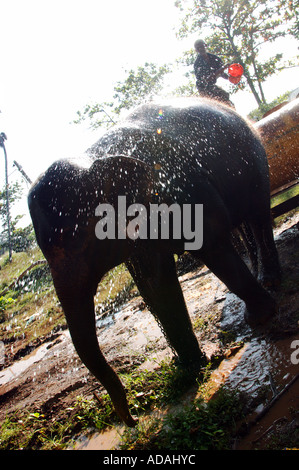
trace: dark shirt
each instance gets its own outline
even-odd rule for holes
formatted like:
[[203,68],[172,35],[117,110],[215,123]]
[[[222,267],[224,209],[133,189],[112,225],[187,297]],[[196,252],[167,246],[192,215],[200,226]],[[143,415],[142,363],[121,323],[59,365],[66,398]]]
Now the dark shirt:
[[197,82],[196,83],[199,88],[206,88],[215,84],[217,79],[218,78],[213,78],[212,80],[208,80],[209,77],[221,67],[224,65],[221,59],[215,55],[207,52],[207,58],[203,57],[202,55],[198,54],[194,64],[194,70]]

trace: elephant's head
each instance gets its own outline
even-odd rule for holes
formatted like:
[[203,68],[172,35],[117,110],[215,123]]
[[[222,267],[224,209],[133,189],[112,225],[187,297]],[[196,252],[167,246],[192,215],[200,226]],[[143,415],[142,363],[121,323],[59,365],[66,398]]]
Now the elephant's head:
[[[138,160],[128,157],[117,156],[99,159],[88,169],[80,168],[66,161],[61,161],[53,164],[32,187],[28,199],[29,207],[38,243],[49,264],[57,294],[64,311],[74,345],[82,361],[104,386],[108,392],[119,415],[125,423],[131,426],[135,424],[129,411],[123,386],[115,373],[106,361],[100,350],[96,335],[94,305],[94,297],[99,282],[104,274],[110,269],[128,258],[134,246],[134,240],[123,237],[119,240],[99,240],[95,232],[96,225],[100,218],[95,215],[100,204],[109,204],[115,208],[118,196],[126,196],[128,204],[138,203],[145,204],[149,201],[153,187],[153,175],[150,167]],[[115,219],[116,231],[120,220]]]

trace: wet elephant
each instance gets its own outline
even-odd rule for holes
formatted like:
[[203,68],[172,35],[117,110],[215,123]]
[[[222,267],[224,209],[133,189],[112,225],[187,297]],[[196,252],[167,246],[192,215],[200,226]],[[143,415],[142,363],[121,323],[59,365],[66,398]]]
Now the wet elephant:
[[[266,321],[275,314],[275,301],[262,284],[269,286],[279,279],[280,271],[271,225],[268,165],[264,149],[257,134],[246,122],[231,109],[211,101],[200,99],[184,99],[179,101],[143,105],[134,110],[124,121],[107,132],[87,153],[92,163],[85,168],[66,161],[55,162],[31,188],[28,201],[38,243],[49,263],[56,291],[63,308],[74,345],[82,361],[106,388],[121,419],[130,426],[136,424],[130,414],[124,389],[117,375],[105,360],[98,343],[95,324],[94,299],[98,284],[108,270],[121,263],[126,264],[150,310],[156,316],[179,360],[186,367],[199,368],[205,361],[193,331],[176,272],[174,253],[181,254],[187,249],[197,258],[201,259],[246,305],[246,321],[253,326]],[[244,238],[255,262],[253,275],[234,248],[231,239],[232,231],[242,227],[249,236]],[[182,209],[180,221],[170,209],[166,220],[160,210],[157,228],[150,228],[151,208]],[[132,210],[124,213],[120,206],[124,203]],[[182,217],[184,209],[190,215],[189,219]],[[168,232],[163,232],[163,223],[168,225]],[[136,218],[143,207],[143,218]]]

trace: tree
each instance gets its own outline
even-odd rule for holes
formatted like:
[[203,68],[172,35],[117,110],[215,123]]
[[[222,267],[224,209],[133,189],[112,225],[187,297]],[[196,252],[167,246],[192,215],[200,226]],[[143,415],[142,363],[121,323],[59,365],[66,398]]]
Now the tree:
[[149,99],[158,93],[162,89],[164,76],[169,72],[170,68],[166,65],[160,67],[152,63],[145,63],[144,66],[140,66],[135,70],[126,71],[127,76],[124,81],[119,81],[114,88],[114,92],[113,101],[100,103],[92,105],[87,104],[82,112],[77,110],[77,119],[72,122],[77,124],[89,119],[91,127],[95,129],[102,126],[109,127],[117,121],[122,111],[127,110],[139,104],[143,103],[145,99]]
[[290,30],[291,34],[293,34],[296,39],[299,39],[299,0],[294,0],[294,10],[295,18],[294,27]]
[[[11,247],[15,252],[27,250],[30,247],[34,240],[34,233],[32,224],[24,228],[18,228],[17,225],[24,215],[18,215],[12,220],[10,220],[11,242]],[[2,223],[3,229],[0,235],[0,248],[4,249],[8,248],[8,235],[7,216],[6,193],[6,187],[2,190],[0,190],[0,220]],[[23,193],[23,189],[19,182],[17,181],[8,186],[8,194],[10,206],[11,207],[22,198]]]
[[258,121],[263,118],[264,114],[268,111],[272,110],[275,107],[283,103],[286,103],[289,97],[290,93],[290,91],[288,91],[283,94],[279,96],[275,99],[272,101],[268,103],[263,103],[256,109],[255,109],[249,113],[248,117],[253,121]]
[[197,32],[200,38],[205,38],[209,51],[222,56],[224,62],[238,62],[243,66],[245,79],[256,100],[259,105],[266,102],[262,84],[266,79],[277,71],[277,67],[282,61],[283,55],[278,52],[266,60],[259,59],[263,46],[289,34],[295,23],[296,10],[292,0],[183,0],[177,0],[176,5],[184,14],[178,36],[182,38]]

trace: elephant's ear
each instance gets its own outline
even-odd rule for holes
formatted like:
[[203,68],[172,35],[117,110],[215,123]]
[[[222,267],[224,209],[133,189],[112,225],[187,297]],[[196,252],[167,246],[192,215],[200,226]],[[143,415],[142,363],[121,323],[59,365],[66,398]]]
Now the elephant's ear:
[[144,204],[150,201],[151,196],[154,186],[154,174],[150,166],[138,159],[124,156],[111,156],[97,160],[90,169],[92,178],[96,178],[98,186],[103,196],[104,200],[112,204],[117,200],[117,197],[123,195],[127,197],[127,204],[139,203]]

